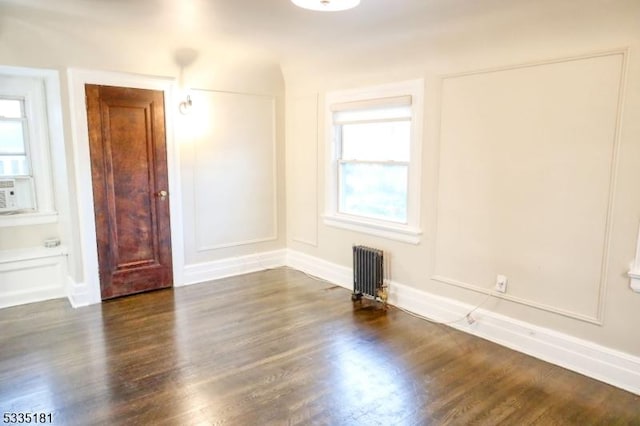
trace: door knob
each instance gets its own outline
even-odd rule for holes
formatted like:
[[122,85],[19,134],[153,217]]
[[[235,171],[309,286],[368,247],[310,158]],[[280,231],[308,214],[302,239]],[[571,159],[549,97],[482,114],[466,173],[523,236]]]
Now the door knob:
[[168,195],[168,192],[164,190],[161,190],[155,194],[156,196],[157,197],[161,199],[159,200],[165,200]]

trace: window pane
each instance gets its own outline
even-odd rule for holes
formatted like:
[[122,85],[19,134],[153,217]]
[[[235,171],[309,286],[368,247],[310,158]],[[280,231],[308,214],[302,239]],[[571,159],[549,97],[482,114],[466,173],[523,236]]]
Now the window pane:
[[404,165],[360,163],[341,163],[340,168],[340,186],[339,211],[344,213],[387,220],[402,223],[407,223],[407,194],[408,166]]
[[26,154],[25,148],[23,129],[23,125],[22,121],[0,121],[0,154]]
[[22,102],[20,100],[6,99],[0,99],[0,117],[13,118],[22,118],[22,111],[21,106]]
[[346,124],[342,126],[342,159],[351,160],[357,159],[363,161],[371,160],[378,161],[399,161],[408,162],[410,157],[410,143],[411,121],[391,121],[389,122],[384,122],[353,124]]
[[6,177],[7,176],[26,176],[30,175],[28,159],[27,159],[26,155],[10,156],[0,155],[0,176]]

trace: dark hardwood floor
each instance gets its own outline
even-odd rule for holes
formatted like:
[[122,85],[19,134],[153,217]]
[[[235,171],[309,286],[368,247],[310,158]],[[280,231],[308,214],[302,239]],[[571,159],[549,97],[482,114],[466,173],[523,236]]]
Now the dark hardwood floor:
[[73,310],[64,299],[0,310],[0,408],[3,413],[52,413],[54,425],[127,424],[228,425],[417,425],[466,424],[545,425],[640,425],[640,397],[450,328],[420,320],[391,307],[385,312],[369,301],[353,304],[348,291],[283,268],[172,290],[164,290],[113,300],[99,305]]

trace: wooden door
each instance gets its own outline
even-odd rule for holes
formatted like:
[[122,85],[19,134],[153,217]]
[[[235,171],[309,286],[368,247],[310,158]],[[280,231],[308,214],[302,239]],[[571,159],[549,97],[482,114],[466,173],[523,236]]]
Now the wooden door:
[[98,253],[101,294],[103,300],[130,294],[172,286],[172,271],[164,103],[163,92],[159,91],[92,85],[85,85],[86,95]]

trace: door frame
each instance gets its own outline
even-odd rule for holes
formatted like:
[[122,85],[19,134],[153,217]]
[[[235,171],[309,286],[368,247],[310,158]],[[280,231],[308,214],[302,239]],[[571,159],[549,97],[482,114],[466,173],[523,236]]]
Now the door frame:
[[170,228],[171,236],[174,288],[183,285],[184,258],[183,235],[182,197],[180,181],[180,171],[179,148],[175,141],[175,116],[178,110],[176,78],[172,78],[113,72],[78,69],[68,69],[68,79],[75,178],[78,224],[78,235],[70,255],[75,256],[77,264],[82,265],[82,281],[71,279],[67,291],[70,302],[75,307],[101,303],[96,232],[87,118],[85,92],[85,84],[105,85],[162,91],[164,93],[168,175],[171,198],[170,209]]

